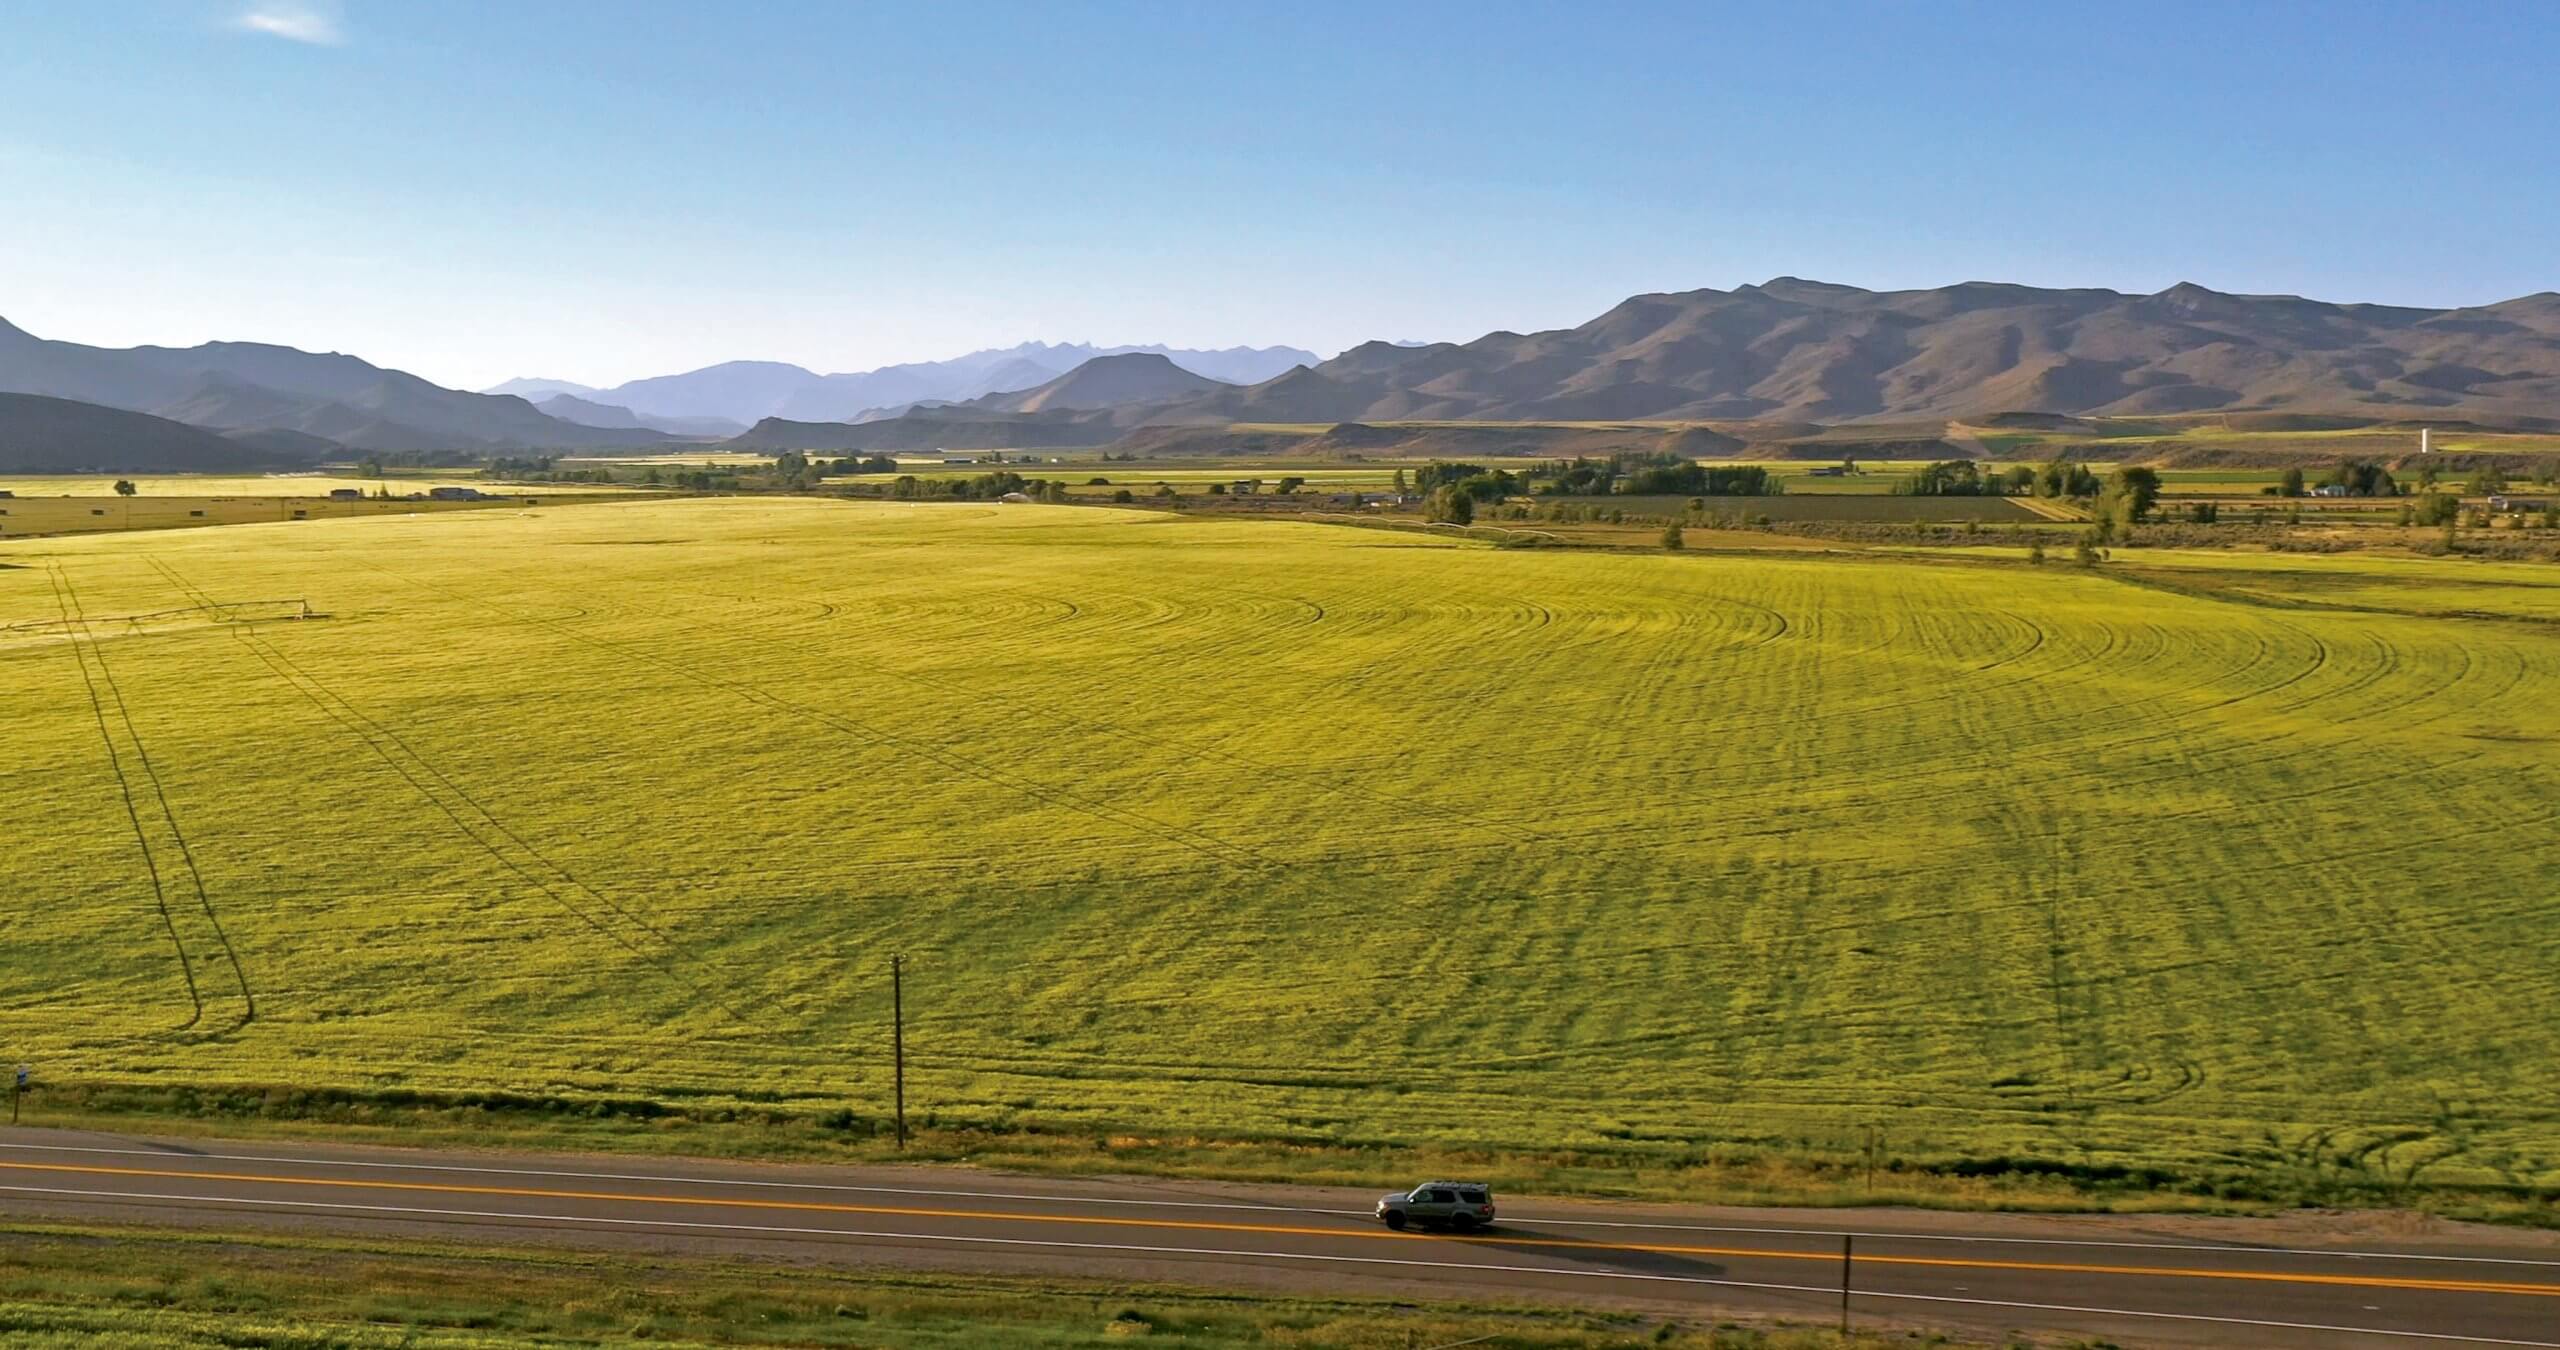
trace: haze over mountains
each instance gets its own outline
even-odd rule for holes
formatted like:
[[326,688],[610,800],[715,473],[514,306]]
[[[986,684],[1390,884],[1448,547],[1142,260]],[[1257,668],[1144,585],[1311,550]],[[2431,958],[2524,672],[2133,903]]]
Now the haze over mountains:
[[600,405],[625,409],[643,419],[721,419],[743,425],[771,416],[801,421],[851,421],[896,414],[921,403],[955,403],[1039,386],[1098,357],[1140,353],[1162,356],[1181,369],[1226,384],[1251,384],[1319,359],[1314,353],[1290,347],[1237,347],[1219,350],[1174,349],[1159,345],[1105,347],[1028,342],[1013,347],[983,350],[947,360],[899,364],[862,372],[822,375],[790,363],[739,361],[597,389],[551,379],[513,379],[486,392],[537,398],[565,394]]

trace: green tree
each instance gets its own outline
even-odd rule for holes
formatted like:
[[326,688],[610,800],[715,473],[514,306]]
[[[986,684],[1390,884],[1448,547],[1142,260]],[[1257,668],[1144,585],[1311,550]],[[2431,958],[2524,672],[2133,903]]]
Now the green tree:
[[1664,549],[1671,551],[1680,551],[1686,546],[1682,525],[1676,520],[1666,525],[1661,535],[1661,544]]
[[2103,556],[2101,545],[2105,542],[2095,528],[2081,536],[2076,544],[2074,553],[2075,563],[2083,567],[2093,567],[2099,563]]
[[113,490],[118,496],[131,497],[137,494],[138,490],[137,485],[130,480],[120,479],[114,483]]
[[2109,489],[2124,505],[2128,523],[2140,523],[2146,519],[2156,503],[2161,489],[2161,480],[2157,472],[2147,467],[2130,465],[2118,468],[2110,477]]
[[2474,495],[2487,495],[2505,493],[2509,486],[2507,475],[2495,463],[2484,465],[2473,472],[2469,484],[2469,491]]
[[1408,494],[1408,481],[1405,469],[1399,468],[1394,471],[1392,483],[1392,491],[1400,496]]
[[1432,522],[1464,526],[1472,524],[1474,518],[1475,498],[1464,489],[1451,485],[1436,489],[1425,502],[1426,519]]
[[2305,476],[2302,469],[2298,466],[2286,468],[2282,477],[2279,495],[2286,498],[2300,498],[2306,493]]
[[2030,537],[2027,552],[2027,561],[2032,565],[2042,565],[2046,560],[2046,546],[2041,533]]

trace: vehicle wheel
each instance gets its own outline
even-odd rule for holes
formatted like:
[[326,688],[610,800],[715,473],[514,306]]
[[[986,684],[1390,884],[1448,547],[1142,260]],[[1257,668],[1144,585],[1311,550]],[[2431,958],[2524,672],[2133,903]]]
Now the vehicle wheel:
[[1400,1211],[1390,1211],[1382,1217],[1385,1225],[1392,1230],[1401,1231],[1407,1227],[1408,1220],[1406,1214]]
[[1449,1228],[1454,1233],[1466,1233],[1474,1230],[1478,1226],[1473,1218],[1457,1217],[1450,1221]]

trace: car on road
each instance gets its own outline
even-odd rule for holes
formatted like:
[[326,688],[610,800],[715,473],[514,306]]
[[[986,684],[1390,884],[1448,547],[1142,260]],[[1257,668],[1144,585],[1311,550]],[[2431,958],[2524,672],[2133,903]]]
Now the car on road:
[[1378,1201],[1376,1215],[1390,1229],[1402,1230],[1410,1225],[1445,1228],[1455,1231],[1492,1226],[1496,1211],[1490,1185],[1480,1182],[1429,1181],[1407,1192],[1387,1194]]

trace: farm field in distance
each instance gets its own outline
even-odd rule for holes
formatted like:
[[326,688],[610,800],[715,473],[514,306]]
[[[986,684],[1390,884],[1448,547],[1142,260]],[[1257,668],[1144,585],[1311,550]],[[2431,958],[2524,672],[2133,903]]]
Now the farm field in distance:
[[[1678,1167],[1718,1156],[1849,1160],[1877,1125],[1897,1169],[2201,1180],[2245,1194],[2314,1173],[2393,1187],[2547,1188],[2559,1181],[2560,768],[2549,711],[2560,692],[2560,570],[2457,560],[2183,555],[2091,570],[2002,559],[1509,551],[1400,533],[1091,509],[705,498],[0,543],[0,706],[9,709],[0,838],[19,905],[0,919],[0,1046],[66,1087],[528,1094],[786,1114],[869,1133],[888,1112],[888,956],[906,956],[910,1111],[930,1130],[1256,1142],[1332,1158],[1397,1147]],[[223,603],[291,595],[326,618],[227,623]]]

